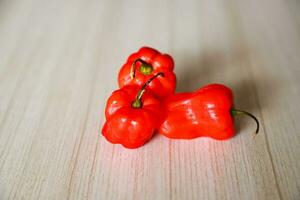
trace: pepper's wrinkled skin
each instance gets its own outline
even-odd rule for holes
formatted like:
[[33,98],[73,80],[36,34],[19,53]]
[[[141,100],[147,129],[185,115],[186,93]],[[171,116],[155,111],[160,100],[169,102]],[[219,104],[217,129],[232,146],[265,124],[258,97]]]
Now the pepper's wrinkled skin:
[[205,136],[220,140],[227,139],[234,136],[235,130],[233,117],[231,113],[233,106],[233,95],[231,90],[226,86],[218,84],[210,84],[191,93],[181,93],[172,95],[165,100],[164,104],[167,110],[167,115],[158,132],[170,138],[183,139],[190,139]]
[[126,63],[122,67],[119,72],[118,79],[119,87],[121,88],[126,85],[137,85],[142,86],[150,77],[159,72],[164,73],[164,78],[160,77],[154,80],[149,84],[148,89],[149,90],[158,97],[163,98],[172,94],[175,92],[176,84],[176,77],[173,72],[174,66],[174,62],[171,56],[167,54],[163,54],[156,50],[152,48],[148,47],[142,47],[139,51],[130,55]]
[[153,96],[150,92],[146,90],[141,98],[142,104],[140,108],[135,108],[131,105],[135,99],[137,94],[141,87],[136,85],[128,85],[118,90],[114,91],[107,101],[105,112],[106,120],[102,132],[106,139],[112,143],[117,144],[115,143],[121,144],[125,147],[130,148],[137,148],[141,146],[147,142],[158,128],[164,116],[164,111],[161,102]]

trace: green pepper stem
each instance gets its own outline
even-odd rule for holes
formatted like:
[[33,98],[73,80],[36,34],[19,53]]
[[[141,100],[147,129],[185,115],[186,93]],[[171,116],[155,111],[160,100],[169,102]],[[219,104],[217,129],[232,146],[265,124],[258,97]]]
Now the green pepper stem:
[[246,115],[250,117],[255,120],[257,127],[255,133],[256,134],[258,134],[260,125],[258,119],[252,114],[246,111],[240,110],[233,108],[232,107],[230,111],[232,116],[242,115]]
[[133,61],[135,62],[132,63],[130,72],[131,78],[134,78],[135,77],[136,69],[136,63],[139,62],[140,62],[145,65],[149,65],[150,64],[146,62],[140,58],[137,59]]
[[160,72],[154,75],[154,76],[147,80],[138,92],[136,97],[134,101],[132,103],[132,107],[135,108],[141,108],[142,106],[142,104],[141,99],[145,91],[147,86],[156,78],[159,76],[160,76],[164,77],[164,73]]

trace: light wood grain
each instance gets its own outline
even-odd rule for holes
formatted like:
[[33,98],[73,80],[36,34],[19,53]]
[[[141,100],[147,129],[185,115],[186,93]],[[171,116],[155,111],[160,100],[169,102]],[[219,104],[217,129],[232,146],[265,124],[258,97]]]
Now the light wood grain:
[[[78,0],[68,1],[24,0],[0,1],[0,199],[159,199],[300,199],[300,193],[300,96],[300,3],[296,1],[268,0],[231,1],[211,0],[161,1],[157,0],[141,1]],[[247,118],[237,118],[236,123],[238,134],[230,140],[219,142],[204,137],[190,141],[170,140],[158,134],[143,147],[135,150],[128,150],[118,145],[109,144],[100,134],[99,130],[104,122],[104,106],[107,98],[113,90],[117,89],[117,72],[127,56],[143,45],[149,45],[171,54],[175,58],[178,81],[177,91],[191,91],[207,83],[216,82],[227,84],[233,89],[237,107],[248,110],[258,116],[262,126],[260,134],[253,140],[251,136],[256,124]]]

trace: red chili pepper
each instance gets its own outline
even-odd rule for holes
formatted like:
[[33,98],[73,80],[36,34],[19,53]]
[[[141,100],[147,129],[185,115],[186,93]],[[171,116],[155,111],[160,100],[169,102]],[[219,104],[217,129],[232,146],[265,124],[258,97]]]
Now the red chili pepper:
[[145,90],[151,81],[160,76],[163,76],[163,73],[158,73],[147,81],[142,87],[135,85],[129,85],[113,92],[107,102],[105,111],[106,121],[102,130],[102,133],[109,142],[122,144],[124,147],[131,148],[137,148],[141,146],[149,140],[160,125],[164,115],[164,110],[160,101],[156,98],[147,90]]
[[164,73],[164,78],[158,77],[157,79],[150,83],[148,87],[151,92],[157,96],[163,98],[172,94],[175,92],[176,84],[176,77],[173,72],[174,66],[174,62],[171,56],[167,54],[163,54],[156,50],[152,48],[148,47],[142,47],[139,51],[130,55],[126,63],[122,67],[119,73],[118,78],[119,87],[121,88],[126,85],[137,85],[141,86],[152,76],[160,72]]
[[256,121],[257,125],[256,133],[258,133],[259,127],[259,122],[253,115],[245,111],[238,110],[233,107],[233,95],[231,90],[226,86],[218,84],[211,84],[191,93],[182,93],[173,95],[167,98],[164,103],[168,113],[164,121],[160,127],[159,132],[160,133],[170,138],[185,139],[190,139],[202,136],[207,136],[215,139],[222,140],[232,137],[235,133],[233,116],[243,114],[250,116]]

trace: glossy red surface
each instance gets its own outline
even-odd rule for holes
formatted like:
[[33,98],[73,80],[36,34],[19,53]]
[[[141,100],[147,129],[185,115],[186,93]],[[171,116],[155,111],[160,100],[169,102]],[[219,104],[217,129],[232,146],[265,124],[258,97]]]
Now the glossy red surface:
[[136,148],[141,146],[147,142],[158,128],[164,116],[164,110],[160,101],[153,96],[147,89],[141,99],[143,104],[141,108],[133,108],[131,105],[135,98],[140,88],[139,86],[130,85],[124,87],[121,89],[114,91],[107,101],[105,111],[106,121],[102,129],[102,133],[109,142],[113,143],[117,143],[121,144],[125,147],[130,148]]
[[167,111],[167,115],[158,132],[170,138],[183,139],[190,139],[202,136],[207,136],[215,139],[222,140],[232,137],[234,134],[234,122],[230,112],[230,110],[233,106],[233,94],[229,88],[220,84],[210,84],[191,93],[181,93],[169,96],[164,102]]
[[[148,87],[151,92],[157,96],[163,98],[168,96],[174,93],[176,88],[176,77],[173,72],[174,66],[174,62],[171,56],[167,54],[163,54],[156,50],[152,48],[148,47],[142,47],[139,51],[130,55],[126,63],[122,67],[119,72],[118,79],[118,83],[120,88],[126,85],[137,85],[141,86],[151,77],[156,74],[160,72],[164,73],[164,77],[159,77],[151,82]],[[133,62],[138,59],[141,59],[149,64],[153,67],[153,71],[149,74],[144,74],[138,70],[141,65],[140,61],[136,63],[136,71],[134,79],[131,75],[131,70]]]

